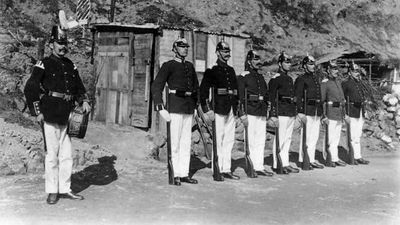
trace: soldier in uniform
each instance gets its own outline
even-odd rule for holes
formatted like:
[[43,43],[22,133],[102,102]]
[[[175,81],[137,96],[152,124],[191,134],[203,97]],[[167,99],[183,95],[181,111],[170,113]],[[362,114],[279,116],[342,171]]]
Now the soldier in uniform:
[[[185,38],[178,38],[173,44],[172,50],[175,54],[174,59],[164,63],[161,68],[152,84],[151,89],[155,107],[163,119],[170,122],[171,144],[171,155],[174,172],[174,184],[180,186],[182,182],[193,184],[197,184],[197,180],[193,179],[188,176],[189,172],[191,144],[191,133],[193,114],[197,104],[199,90],[199,85],[196,73],[193,64],[185,60],[188,53],[189,44]],[[169,96],[168,109],[165,108],[162,97],[163,89],[167,83],[169,90]]]
[[[248,125],[248,135],[250,158],[253,163],[254,169],[258,175],[265,176],[271,176],[274,174],[264,169],[264,154],[266,134],[266,123],[268,115],[268,108],[269,102],[267,85],[262,75],[258,71],[261,65],[261,59],[257,52],[253,50],[250,50],[247,55],[245,65],[245,71],[238,78],[238,84],[239,96],[243,111],[248,113],[245,116],[245,121]],[[243,105],[245,102],[245,89],[247,89],[247,111]]]
[[365,115],[365,110],[366,96],[364,96],[360,83],[361,76],[360,78],[361,72],[360,68],[357,64],[351,63],[348,69],[348,73],[349,77],[346,81],[342,82],[342,86],[345,98],[349,98],[349,111],[346,106],[346,121],[350,123],[351,137],[351,144],[354,151],[354,158],[356,164],[369,164],[369,161],[362,158],[361,153],[361,147],[360,142]]
[[[295,117],[297,113],[296,110],[293,80],[288,74],[291,66],[291,57],[282,51],[278,59],[279,71],[269,82],[269,99],[271,103],[271,121],[279,126],[279,140],[280,152],[279,154],[282,160],[283,174],[294,173],[298,173],[299,169],[292,167],[289,163],[289,149],[291,144],[293,128],[294,127]],[[273,170],[277,172],[276,147],[275,138],[274,140],[273,149]],[[278,114],[277,111],[277,106],[278,108]]]
[[338,158],[338,145],[340,140],[342,124],[342,120],[344,119],[345,111],[345,99],[342,87],[341,82],[338,78],[338,70],[336,61],[333,60],[326,63],[326,71],[327,77],[321,83],[321,100],[324,104],[324,109],[323,123],[326,123],[328,126],[329,141],[328,146],[331,157],[332,162],[328,167],[344,166],[347,164]]
[[70,137],[67,133],[67,126],[69,115],[76,102],[82,105],[84,111],[89,113],[90,109],[89,100],[75,64],[65,56],[68,50],[66,32],[57,26],[53,26],[51,34],[50,45],[53,54],[36,63],[31,76],[27,82],[24,91],[29,109],[32,116],[36,116],[37,121],[41,124],[44,131],[44,137],[47,150],[45,161],[45,191],[48,193],[47,204],[55,204],[61,198],[78,199],[82,201],[83,197],[72,192],[70,188],[72,168],[71,143]]
[[[318,140],[320,127],[321,118],[323,111],[321,99],[321,95],[320,80],[315,71],[315,59],[311,56],[306,56],[302,61],[302,65],[305,73],[297,78],[295,82],[295,93],[297,101],[296,103],[297,107],[298,116],[301,121],[306,124],[306,140],[307,150],[310,161],[310,167],[315,168],[322,169],[323,165],[315,161],[315,155],[316,145]],[[306,89],[307,96],[306,105],[307,109],[304,109],[304,92]],[[299,162],[303,162],[303,152],[301,149],[299,152]]]
[[[225,178],[237,180],[241,178],[231,172],[231,152],[233,148],[235,135],[235,115],[237,115],[238,105],[238,96],[237,91],[238,87],[236,75],[234,69],[230,66],[227,63],[230,57],[230,46],[225,42],[221,41],[216,45],[217,64],[210,69],[206,69],[200,88],[200,96],[201,104],[206,120],[209,122],[215,119],[216,129],[216,139],[218,152],[218,162],[222,176]],[[209,101],[210,87],[214,87],[215,95],[215,108],[212,109]]]

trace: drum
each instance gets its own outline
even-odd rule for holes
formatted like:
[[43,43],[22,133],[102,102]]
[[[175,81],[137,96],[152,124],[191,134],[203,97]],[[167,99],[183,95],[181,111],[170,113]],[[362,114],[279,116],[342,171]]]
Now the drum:
[[82,139],[85,136],[88,124],[89,117],[89,113],[84,113],[83,110],[82,106],[76,106],[71,112],[69,116],[67,131],[70,137],[74,137]]

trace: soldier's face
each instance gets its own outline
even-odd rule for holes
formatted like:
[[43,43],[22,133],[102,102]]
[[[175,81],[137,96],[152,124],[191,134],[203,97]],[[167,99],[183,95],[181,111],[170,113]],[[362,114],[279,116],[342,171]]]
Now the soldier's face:
[[291,67],[291,63],[289,61],[285,61],[281,63],[282,69],[286,71],[289,71]]
[[352,70],[350,73],[352,77],[353,76],[355,78],[359,78],[360,76],[360,72],[356,70]]
[[176,46],[175,49],[175,53],[182,58],[185,58],[188,54],[188,48],[189,48],[188,46],[182,47]]
[[336,78],[338,75],[338,69],[336,68],[331,68],[329,71],[329,72],[331,76]]
[[250,62],[250,64],[252,67],[253,68],[257,70],[261,68],[261,60],[258,58],[254,58],[256,59],[252,59]]
[[53,41],[53,54],[59,57],[63,57],[68,52],[68,48],[67,43],[59,43],[55,41],[54,43]]
[[310,64],[306,64],[306,67],[307,71],[312,72],[316,71],[315,70],[315,64],[313,63],[308,63]]
[[230,51],[228,50],[221,50],[217,51],[218,60],[219,58],[222,61],[227,62],[231,56],[230,53]]

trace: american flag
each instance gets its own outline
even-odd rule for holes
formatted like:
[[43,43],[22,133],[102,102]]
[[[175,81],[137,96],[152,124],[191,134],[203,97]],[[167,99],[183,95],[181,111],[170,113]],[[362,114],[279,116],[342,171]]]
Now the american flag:
[[76,10],[76,16],[78,21],[81,20],[87,20],[90,14],[91,7],[91,3],[90,0],[78,0],[78,2]]

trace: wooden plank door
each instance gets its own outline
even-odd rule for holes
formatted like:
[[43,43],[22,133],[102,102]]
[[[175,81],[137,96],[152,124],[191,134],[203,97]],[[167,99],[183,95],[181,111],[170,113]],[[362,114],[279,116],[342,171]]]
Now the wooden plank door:
[[132,88],[132,93],[130,102],[131,114],[130,112],[131,125],[136,127],[145,128],[149,128],[149,120],[151,103],[150,99],[150,84],[152,75],[153,55],[153,34],[149,33],[150,34],[135,34],[134,39],[131,43],[132,52],[131,53],[133,58],[132,67],[132,78],[131,82]]
[[129,83],[130,79],[129,68],[129,37],[122,36],[118,36],[118,34],[112,34],[116,36],[99,37],[99,44],[97,56],[96,70],[98,74],[98,81],[96,87],[96,101],[95,120],[102,121],[109,123],[113,123],[125,125],[130,125],[129,114],[129,108],[128,106],[131,89]]

